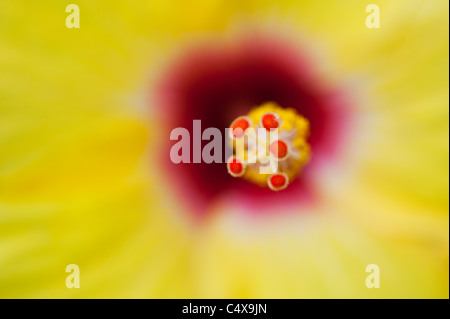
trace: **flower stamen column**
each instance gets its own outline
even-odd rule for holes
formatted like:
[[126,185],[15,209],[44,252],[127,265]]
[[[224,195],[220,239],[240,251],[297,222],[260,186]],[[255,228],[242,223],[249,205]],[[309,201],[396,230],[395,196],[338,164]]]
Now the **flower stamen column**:
[[309,134],[309,121],[297,113],[294,109],[281,107],[275,103],[268,102],[251,110],[249,114],[236,118],[230,126],[229,142],[232,144],[234,155],[228,159],[227,164],[228,172],[234,177],[241,177],[255,184],[277,191],[287,188],[288,184],[300,175],[302,169],[308,162],[311,156],[310,146],[307,141]]

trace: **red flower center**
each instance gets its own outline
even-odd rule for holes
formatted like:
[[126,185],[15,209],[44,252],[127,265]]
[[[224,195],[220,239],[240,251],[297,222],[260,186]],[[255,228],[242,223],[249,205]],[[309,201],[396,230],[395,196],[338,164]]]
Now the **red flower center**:
[[[247,38],[232,47],[216,46],[208,43],[184,54],[167,72],[158,90],[160,97],[158,104],[166,124],[167,145],[162,160],[168,175],[173,176],[173,185],[186,200],[195,204],[193,211],[200,213],[207,211],[210,202],[232,190],[245,198],[250,210],[259,211],[272,207],[271,203],[288,204],[293,202],[300,203],[314,200],[314,189],[310,185],[317,167],[334,157],[342,142],[344,128],[348,127],[349,109],[347,101],[339,91],[322,84],[323,75],[317,77],[314,71],[315,63],[289,45],[278,40]],[[225,163],[185,163],[175,164],[170,161],[169,153],[173,142],[169,140],[171,130],[177,127],[186,128],[194,139],[192,126],[193,120],[201,120],[202,130],[213,126],[221,130],[226,141],[225,130],[236,117],[248,113],[250,109],[267,101],[273,101],[284,107],[292,108],[309,120],[311,133],[308,140],[312,150],[312,159],[302,172],[302,176],[293,181],[283,192],[276,192],[231,177],[224,168]],[[263,124],[269,127],[276,126],[276,120],[268,115]],[[278,143],[277,155],[282,156],[287,153],[287,148]],[[248,125],[243,121],[234,124],[244,130]],[[201,141],[202,147],[210,141]]]

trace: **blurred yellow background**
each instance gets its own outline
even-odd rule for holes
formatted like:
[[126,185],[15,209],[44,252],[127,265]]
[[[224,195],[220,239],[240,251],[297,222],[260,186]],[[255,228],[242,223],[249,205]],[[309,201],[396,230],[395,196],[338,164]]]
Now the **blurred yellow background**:
[[[381,29],[368,29],[365,25],[367,3],[359,1],[251,1],[200,0],[188,1],[72,1],[80,6],[80,30],[65,27],[67,0],[23,1],[0,1],[0,298],[449,298],[449,206],[448,1],[375,1],[380,8]],[[214,216],[197,226],[166,180],[165,173],[155,163],[159,145],[169,139],[158,130],[160,109],[154,98],[158,79],[175,55],[182,55],[185,47],[206,39],[229,41],[248,29],[280,35],[306,47],[324,62],[318,66],[331,84],[345,82],[355,93],[358,123],[339,161],[321,173],[316,185],[320,200],[304,214],[276,214],[256,219],[242,212],[246,209],[221,197],[210,208]],[[380,289],[367,289],[365,266],[374,263],[380,266]],[[68,289],[65,284],[67,264],[80,266],[80,289]]]

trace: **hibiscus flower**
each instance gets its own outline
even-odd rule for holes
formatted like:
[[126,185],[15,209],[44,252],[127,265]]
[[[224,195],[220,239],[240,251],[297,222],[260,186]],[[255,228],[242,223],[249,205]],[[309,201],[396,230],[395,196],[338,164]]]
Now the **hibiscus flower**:
[[[366,4],[354,1],[187,1],[75,1],[80,9],[80,29],[65,28],[65,5],[55,2],[1,1],[0,12],[0,298],[448,298],[449,191],[448,52],[448,1],[376,1],[380,11],[380,28],[366,27]],[[246,179],[232,178],[225,163],[174,163],[170,161],[170,132],[178,126],[192,131],[193,120],[201,120],[202,128],[214,127],[223,131],[233,120],[270,101],[294,110],[309,122],[311,157],[285,190],[275,191]],[[65,286],[68,264],[79,265],[81,288],[69,289]],[[366,267],[372,263],[379,267],[380,288],[366,287]]]

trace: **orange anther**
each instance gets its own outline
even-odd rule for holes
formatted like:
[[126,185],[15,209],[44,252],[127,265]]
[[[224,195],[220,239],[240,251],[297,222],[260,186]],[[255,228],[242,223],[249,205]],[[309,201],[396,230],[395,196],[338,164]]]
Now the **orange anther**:
[[241,116],[234,120],[230,126],[233,138],[239,138],[243,136],[245,132],[251,125],[251,121],[248,117],[244,116]]
[[287,175],[283,173],[278,173],[269,177],[268,181],[268,185],[272,190],[277,191],[281,190],[287,187],[289,180]]
[[265,113],[261,118],[261,125],[267,130],[276,129],[280,127],[280,120],[279,116],[275,113]]
[[286,158],[287,157],[289,153],[289,149],[287,143],[281,140],[277,140],[273,142],[270,145],[269,149],[271,153],[272,154],[277,158],[281,160]]
[[241,160],[235,157],[231,157],[227,162],[227,167],[229,174],[233,176],[234,177],[239,177],[243,175],[245,171],[245,167]]

